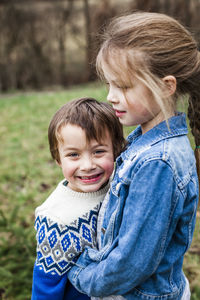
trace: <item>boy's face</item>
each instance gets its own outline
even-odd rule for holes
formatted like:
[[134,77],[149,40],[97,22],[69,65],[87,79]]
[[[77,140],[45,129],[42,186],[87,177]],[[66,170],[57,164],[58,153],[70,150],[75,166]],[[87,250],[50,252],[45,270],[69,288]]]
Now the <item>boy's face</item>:
[[64,176],[68,182],[68,186],[73,190],[80,192],[93,192],[97,191],[107,183],[113,171],[114,166],[114,162],[113,147],[111,138],[108,132],[106,130],[105,135],[100,143],[95,140],[91,140],[90,142],[87,142],[85,132],[81,127],[72,124],[68,124],[61,128],[60,134],[64,142],[59,142],[58,146],[60,157],[60,161],[59,165],[61,166]]

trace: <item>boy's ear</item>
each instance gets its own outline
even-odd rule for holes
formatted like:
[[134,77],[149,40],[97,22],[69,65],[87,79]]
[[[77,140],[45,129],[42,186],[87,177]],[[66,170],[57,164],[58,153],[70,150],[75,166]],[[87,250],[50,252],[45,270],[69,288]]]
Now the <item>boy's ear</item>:
[[56,164],[61,167],[61,161],[60,163],[57,159],[56,161]]
[[165,84],[166,87],[168,92],[168,96],[172,96],[176,91],[177,81],[176,83],[176,78],[174,76],[170,75],[166,76],[162,79]]

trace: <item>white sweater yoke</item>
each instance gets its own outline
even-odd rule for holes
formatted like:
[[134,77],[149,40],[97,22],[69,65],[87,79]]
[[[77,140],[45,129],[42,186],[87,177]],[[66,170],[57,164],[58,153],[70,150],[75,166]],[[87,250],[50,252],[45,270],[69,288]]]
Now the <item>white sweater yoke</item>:
[[96,192],[86,193],[82,193],[71,190],[68,186],[64,184],[67,180],[62,180],[43,204],[36,208],[35,215],[35,224],[37,244],[37,255],[35,267],[35,274],[39,269],[42,272],[57,276],[63,276],[76,261],[77,256],[83,251],[86,246],[92,247],[96,247],[96,234],[97,218],[100,206],[109,188],[109,183],[102,189]]
[[105,196],[105,195],[109,188],[109,183],[103,188],[96,192],[87,193],[83,193],[74,191],[64,184],[67,180],[62,180],[51,194],[46,200],[43,204],[36,208],[35,215],[36,219],[38,215],[47,216],[45,217],[50,218],[56,222],[61,223],[64,225],[68,225],[75,220],[89,212],[92,209],[98,209]]

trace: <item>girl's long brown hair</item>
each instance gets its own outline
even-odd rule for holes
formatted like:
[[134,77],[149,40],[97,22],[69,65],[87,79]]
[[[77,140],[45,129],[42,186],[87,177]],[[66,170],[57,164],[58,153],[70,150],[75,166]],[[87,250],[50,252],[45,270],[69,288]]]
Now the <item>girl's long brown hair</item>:
[[[176,101],[179,97],[187,96],[189,104],[188,111],[188,116],[192,133],[193,134],[196,146],[195,152],[198,174],[200,180],[200,90],[200,55],[196,42],[189,31],[177,21],[173,18],[163,14],[143,12],[137,12],[129,15],[116,18],[112,21],[106,30],[101,48],[97,57],[97,71],[103,76],[103,63],[107,64],[115,71],[121,74],[122,80],[130,81],[133,73],[143,81],[151,91],[157,100],[160,101],[160,106],[164,114],[167,106],[162,100],[160,96],[163,82],[161,79],[168,75],[176,77],[177,85],[176,93],[172,100],[175,108]],[[111,58],[118,53],[118,60]]]

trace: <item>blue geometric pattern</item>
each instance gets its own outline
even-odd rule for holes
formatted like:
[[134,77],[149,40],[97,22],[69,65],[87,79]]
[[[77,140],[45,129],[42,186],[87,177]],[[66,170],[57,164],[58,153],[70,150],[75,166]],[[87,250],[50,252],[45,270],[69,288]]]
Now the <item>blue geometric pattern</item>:
[[100,205],[98,205],[88,213],[74,221],[68,225],[59,224],[48,217],[40,215],[36,217],[35,224],[35,228],[37,232],[36,236],[37,242],[37,254],[36,265],[40,268],[46,273],[62,275],[69,270],[71,266],[75,263],[77,257],[83,250],[86,246],[95,247],[96,245],[96,237],[97,217]]

